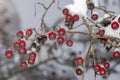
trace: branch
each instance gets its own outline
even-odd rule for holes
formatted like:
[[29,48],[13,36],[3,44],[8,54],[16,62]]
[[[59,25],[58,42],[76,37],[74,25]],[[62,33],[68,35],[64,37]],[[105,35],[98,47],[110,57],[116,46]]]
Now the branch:
[[40,3],[43,7],[44,7],[45,11],[42,16],[41,20],[42,20],[40,25],[40,29],[41,27],[42,31],[46,31],[47,30],[46,26],[44,22],[44,19],[49,9],[53,4],[55,1],[56,0],[52,0],[52,2],[47,6],[49,7],[45,7],[44,4]]

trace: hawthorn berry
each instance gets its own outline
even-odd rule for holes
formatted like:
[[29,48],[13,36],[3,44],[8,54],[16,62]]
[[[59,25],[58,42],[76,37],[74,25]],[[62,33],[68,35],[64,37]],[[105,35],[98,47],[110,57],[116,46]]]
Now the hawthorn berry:
[[58,34],[61,36],[64,36],[66,32],[67,31],[63,28],[61,28],[58,30]]
[[96,72],[100,71],[101,67],[99,64],[95,64],[94,69]]
[[66,45],[70,47],[73,45],[73,41],[69,39],[69,40],[66,41]]
[[113,16],[112,19],[113,20],[117,17],[115,16]]
[[14,47],[17,51],[19,48],[19,42],[18,41],[14,43]]
[[76,63],[82,65],[84,61],[82,57],[77,57],[76,59]]
[[106,69],[102,67],[100,69],[100,73],[102,76],[106,75]]
[[47,35],[49,35],[49,39],[51,40],[55,40],[56,37],[56,33],[52,32],[51,32]]
[[23,30],[22,32],[21,30],[17,32],[16,35],[18,38],[23,38],[24,36]]
[[18,50],[19,54],[26,54],[27,52],[26,48],[21,48]]
[[76,74],[79,75],[81,75],[83,73],[82,69],[78,68],[76,70]]
[[57,41],[59,44],[63,44],[64,42],[64,38],[61,36],[60,35],[57,39]]
[[28,65],[26,61],[22,61],[20,64],[21,69],[27,69],[28,67]]
[[120,24],[120,18],[119,16],[118,21]]
[[100,39],[100,43],[104,44],[107,40],[108,39],[102,38]]
[[65,18],[67,21],[71,21],[72,19],[72,15],[71,14],[67,14]]
[[115,59],[120,58],[120,52],[119,51],[115,51],[114,53],[113,51],[113,58]]
[[36,57],[36,53],[35,52],[31,52],[29,55],[29,59],[30,59],[34,60]]
[[26,46],[26,42],[24,40],[20,40],[19,43],[20,48],[24,48]]
[[79,20],[79,16],[78,15],[74,15],[73,17],[73,21],[78,21]]
[[107,61],[104,62],[104,67],[107,68],[111,67],[110,66],[110,63]]
[[97,20],[98,18],[98,14],[95,13],[91,15],[91,19],[93,20]]
[[13,51],[11,50],[7,50],[5,53],[6,58],[10,58],[13,57]]
[[100,29],[102,30],[99,30],[99,35],[102,36],[105,34],[105,30],[104,29]]
[[70,11],[66,8],[64,8],[62,12],[63,12],[64,15],[67,15],[69,12]]
[[28,63],[32,65],[35,63],[35,59],[28,59]]
[[33,30],[32,29],[28,29],[26,32],[27,37],[28,36],[31,36],[33,32]]
[[111,23],[111,26],[113,30],[117,30],[119,27],[119,23],[115,21]]

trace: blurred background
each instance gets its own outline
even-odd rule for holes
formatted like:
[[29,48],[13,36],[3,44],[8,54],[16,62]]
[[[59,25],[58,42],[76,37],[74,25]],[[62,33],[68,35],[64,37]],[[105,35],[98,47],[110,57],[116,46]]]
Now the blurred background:
[[[75,57],[82,56],[84,56],[87,50],[89,44],[88,44],[90,39],[88,36],[78,35],[74,36],[72,35],[68,36],[74,40],[74,45],[70,48],[69,49],[66,45],[60,46],[53,42],[48,41],[47,45],[42,46],[38,57],[37,58],[36,65],[39,61],[43,61],[49,59],[47,56],[49,55],[56,56],[63,55],[57,60],[50,60],[34,67],[34,68],[23,71],[22,72],[20,68],[19,67],[20,58],[16,51],[13,59],[6,59],[4,55],[6,48],[7,50],[10,46],[12,47],[13,42],[16,40],[15,35],[18,30],[22,29],[31,28],[35,27],[36,29],[39,28],[41,22],[41,18],[44,11],[44,10],[38,3],[35,10],[35,3],[41,2],[47,6],[51,1],[52,0],[0,0],[0,80],[81,80],[81,76],[76,76],[75,71],[76,67],[73,65],[73,61]],[[45,18],[45,22],[48,28],[52,28],[54,26],[58,26],[65,27],[64,24],[64,17],[61,11],[57,8],[57,4],[62,9],[66,5],[72,3],[72,0],[56,0],[55,4],[50,8]],[[106,52],[106,51],[103,46],[96,41],[95,45],[96,55],[100,55],[102,58],[109,59],[111,64],[111,67],[107,76],[106,77],[102,77],[99,75],[97,76],[97,80],[119,80],[120,78],[120,64],[119,60],[118,62],[113,61],[110,57],[112,52]],[[100,5],[104,6],[109,10],[113,11],[117,14],[119,14],[120,12],[120,8],[119,10],[120,4],[120,0],[99,0]],[[92,63],[89,63],[90,65],[88,70],[86,71],[85,76],[85,80],[93,80],[94,76],[94,72],[92,68],[91,69]],[[99,11],[99,16],[102,17],[103,13]],[[79,29],[86,32],[86,28]],[[91,58],[88,60],[92,62]],[[36,10],[36,16],[34,15]],[[77,24],[78,23],[74,24],[77,25]]]

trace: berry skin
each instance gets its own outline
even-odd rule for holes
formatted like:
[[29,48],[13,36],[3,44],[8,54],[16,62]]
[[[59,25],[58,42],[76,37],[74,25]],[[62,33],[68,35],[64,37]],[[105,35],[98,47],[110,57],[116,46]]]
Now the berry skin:
[[100,29],[102,30],[99,30],[99,35],[102,36],[105,34],[105,30],[104,29]]
[[11,50],[7,50],[5,53],[6,58],[10,58],[13,57],[13,51]]
[[66,8],[64,8],[62,12],[63,12],[64,15],[67,15],[69,12],[70,11]]
[[98,18],[98,14],[92,14],[91,19],[93,20],[97,20]]
[[35,61],[34,59],[28,59],[28,63],[32,65],[36,62]]
[[82,69],[78,68],[76,70],[76,74],[79,75],[81,75],[83,73]]
[[14,47],[17,51],[19,48],[19,42],[18,41],[14,43]]
[[97,64],[94,66],[94,70],[97,72],[100,71],[101,67],[99,64]]
[[26,48],[21,48],[18,50],[19,54],[26,54],[27,51]]
[[110,67],[110,63],[106,61],[105,60],[104,65],[105,68],[109,68]]
[[56,38],[56,34],[54,32],[51,32],[47,35],[49,35],[49,39],[51,40],[55,40]]
[[26,32],[27,37],[28,36],[31,36],[33,32],[33,30],[32,29],[28,29]]
[[104,44],[107,40],[108,39],[102,38],[100,39],[100,43]]
[[29,59],[35,60],[36,56],[36,54],[37,53],[33,52],[29,54]]
[[73,21],[78,21],[79,20],[79,16],[78,15],[74,15],[73,17]]
[[100,74],[103,76],[106,75],[106,69],[105,68],[101,68],[100,70]]
[[119,51],[115,51],[114,53],[113,51],[113,58],[115,59],[120,58],[120,52]]
[[21,69],[27,69],[28,67],[28,63],[27,65],[26,61],[22,61],[20,64]]
[[77,59],[76,57],[76,62],[77,64],[82,65],[84,61],[82,57],[78,57]]
[[58,31],[58,33],[60,36],[64,36],[66,32],[64,28],[60,28]]
[[119,26],[118,22],[113,22],[112,21],[111,26],[113,30],[117,30],[119,27]]
[[27,43],[23,40],[20,40],[19,43],[20,48],[25,48],[26,44]]
[[115,16],[113,16],[112,19],[113,20],[117,17]]
[[71,21],[72,19],[72,15],[71,14],[67,14],[65,19],[68,21]]
[[66,45],[70,47],[73,45],[73,41],[69,39],[69,40],[66,41]]
[[118,21],[120,24],[120,18],[119,16]]
[[16,34],[17,37],[19,38],[23,38],[24,36],[24,35],[23,31],[18,31]]
[[64,42],[64,38],[60,36],[57,38],[57,42],[60,44],[63,44]]

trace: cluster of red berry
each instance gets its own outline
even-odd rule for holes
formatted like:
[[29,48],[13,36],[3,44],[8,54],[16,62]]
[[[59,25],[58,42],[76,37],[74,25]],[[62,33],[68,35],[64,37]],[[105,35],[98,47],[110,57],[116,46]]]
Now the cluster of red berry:
[[66,8],[64,9],[62,10],[64,11],[62,11],[65,16],[65,26],[66,26],[70,29],[72,29],[74,22],[78,21],[79,19],[79,15],[75,14],[77,15],[74,15],[70,14],[68,9]]
[[94,69],[96,73],[97,74],[101,74],[99,75],[105,76],[107,72],[107,70],[110,66],[110,63],[108,61],[104,61],[106,62],[103,62],[103,64],[100,64],[98,63],[94,65]]
[[83,72],[83,68],[82,70],[84,60],[83,59],[82,57],[77,57],[75,60],[75,62],[78,67],[76,70],[76,74],[79,75],[81,75]]
[[[16,49],[20,55],[27,55],[28,52],[29,56],[27,62],[26,61],[22,61],[20,64],[20,65],[22,69],[26,69],[28,66],[28,64],[33,65],[35,62],[36,56],[36,52],[38,52],[37,49],[38,48],[40,48],[40,44],[44,43],[47,39],[47,36],[46,35],[42,35],[36,34],[35,37],[36,35],[38,36],[33,38],[35,38],[33,43],[30,45],[30,49],[27,49],[26,48],[26,44],[27,46],[26,42],[33,33],[34,30],[32,29],[27,29],[25,33],[22,31],[21,30],[16,33],[16,35],[18,39],[14,44],[15,51]],[[52,31],[48,33],[48,38],[51,40],[55,40],[57,38],[58,45],[59,44],[63,44],[66,40],[66,45],[70,47],[73,45],[73,41],[70,39],[65,40],[65,38],[66,30],[63,28],[61,28],[56,31]],[[13,57],[13,51],[11,50],[7,50],[5,54],[7,58]],[[36,40],[37,42],[37,43],[35,42]],[[38,43],[38,47],[37,46]],[[30,50],[30,53],[29,51]]]
[[[65,37],[64,39],[66,32],[67,31],[63,28],[60,28],[57,32],[58,34],[57,41],[59,44],[63,44],[65,40]],[[48,35],[50,40],[55,40],[56,38],[56,33],[54,32],[50,32]],[[66,40],[66,45],[70,47],[73,45],[73,41],[71,39],[67,39],[69,40]]]
[[[30,37],[33,33],[33,30],[32,29],[28,29],[28,31],[27,29],[25,33],[22,31],[21,30],[16,33],[16,35],[18,39],[14,44],[14,49],[17,50],[20,55],[26,55],[27,54],[26,43],[25,41],[26,39]],[[35,52],[31,52],[29,55],[28,62],[30,64],[34,64],[36,56],[36,53]],[[7,58],[13,57],[13,51],[11,50],[7,50],[5,54]],[[20,66],[22,69],[26,69],[28,66],[27,62],[26,61],[22,61],[20,64]],[[25,37],[25,40],[24,39]]]

